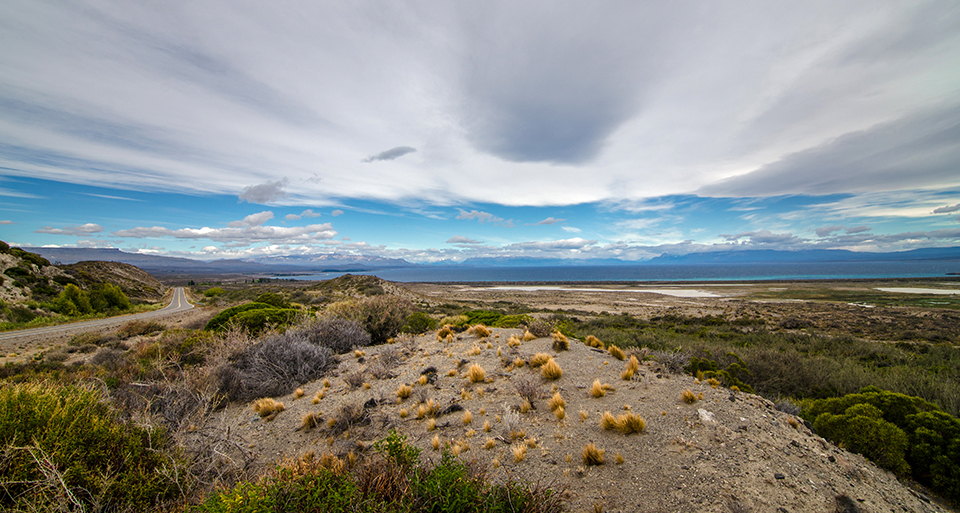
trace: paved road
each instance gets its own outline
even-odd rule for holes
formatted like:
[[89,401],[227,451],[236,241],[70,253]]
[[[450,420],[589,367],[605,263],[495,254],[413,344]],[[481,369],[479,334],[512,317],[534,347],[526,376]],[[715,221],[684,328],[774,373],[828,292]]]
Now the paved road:
[[157,318],[192,309],[194,306],[188,302],[183,287],[176,287],[174,291],[171,301],[167,306],[159,310],[137,314],[133,314],[61,325],[4,332],[0,332],[0,340],[6,340],[31,336],[51,334],[60,334],[73,331],[80,331],[109,326],[118,326],[134,320]]

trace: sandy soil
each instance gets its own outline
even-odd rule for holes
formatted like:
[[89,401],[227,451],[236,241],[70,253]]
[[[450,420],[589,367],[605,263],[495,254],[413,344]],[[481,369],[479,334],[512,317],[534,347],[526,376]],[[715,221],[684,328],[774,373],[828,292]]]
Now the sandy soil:
[[[440,342],[431,334],[365,350],[365,355],[344,354],[325,391],[323,380],[303,385],[304,397],[279,397],[287,409],[270,422],[260,418],[248,404],[233,405],[209,420],[211,424],[229,428],[245,441],[260,465],[269,465],[283,457],[311,451],[347,456],[351,451],[363,458],[372,443],[394,427],[424,451],[424,457],[438,459],[440,452],[431,447],[435,436],[442,446],[457,447],[463,458],[486,464],[490,477],[522,479],[565,490],[570,511],[591,511],[599,503],[605,511],[835,511],[837,495],[846,495],[864,511],[945,511],[861,457],[836,448],[761,397],[709,386],[688,376],[671,374],[654,363],[646,362],[632,381],[620,379],[625,363],[604,352],[572,340],[569,351],[554,352],[550,338],[524,342],[513,349],[506,340],[520,331],[499,329],[483,340],[463,332],[452,343]],[[600,418],[607,410],[613,414],[637,413],[647,421],[645,433],[627,435],[601,429]],[[365,405],[366,422],[335,437],[325,423],[344,405]],[[541,352],[551,354],[564,371],[560,380],[548,381],[528,365],[518,368],[509,364]],[[515,385],[526,378],[533,381],[545,393],[526,414],[515,411],[523,404]],[[603,465],[586,466],[580,455],[588,442],[605,451]],[[417,420],[418,400],[431,400],[448,413]],[[547,404],[554,390],[566,400],[565,419],[559,421]],[[394,352],[400,363],[389,365],[390,375],[378,379],[370,372]],[[616,388],[600,398],[593,398],[587,391],[595,379]],[[484,383],[471,383],[465,373],[475,363],[487,371]],[[322,419],[321,428],[301,430],[302,417],[315,413]],[[431,366],[438,371],[435,383],[416,384],[422,373]],[[398,403],[396,390],[403,384],[413,385],[413,396]],[[344,378],[360,370],[367,385],[351,387]],[[513,441],[510,434],[511,415],[525,436]],[[690,405],[680,399],[686,389],[702,398]],[[528,446],[522,461],[515,460],[514,447]],[[466,424],[465,411],[471,412],[472,420]]]

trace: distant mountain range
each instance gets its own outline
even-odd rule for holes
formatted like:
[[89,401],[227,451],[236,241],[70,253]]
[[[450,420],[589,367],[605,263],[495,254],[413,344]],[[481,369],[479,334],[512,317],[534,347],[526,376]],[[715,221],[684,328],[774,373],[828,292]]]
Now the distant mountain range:
[[[153,273],[252,273],[275,274],[330,271],[353,272],[393,268],[424,267],[401,259],[392,259],[374,256],[337,255],[278,256],[247,260],[221,260],[207,261],[124,252],[117,249],[83,248],[34,248],[22,248],[41,255],[51,261],[65,264],[95,260],[127,263]],[[854,252],[845,250],[813,250],[791,251],[761,250],[741,250],[694,253],[682,255],[664,255],[642,262],[613,259],[584,259],[578,260],[513,257],[471,258],[459,263],[441,262],[431,265],[438,266],[487,267],[671,265],[738,264],[760,263],[886,261],[960,261],[960,247],[919,249],[901,252],[879,253]]]

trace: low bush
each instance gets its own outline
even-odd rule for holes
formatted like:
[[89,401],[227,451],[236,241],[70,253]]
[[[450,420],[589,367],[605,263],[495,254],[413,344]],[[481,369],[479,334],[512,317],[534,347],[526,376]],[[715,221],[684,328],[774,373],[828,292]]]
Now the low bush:
[[864,455],[882,467],[902,476],[909,475],[910,468],[905,458],[908,442],[906,434],[894,424],[883,420],[883,411],[865,402],[848,407],[843,414],[824,413],[818,416],[813,424],[816,431],[822,436],[843,445],[848,450]]
[[203,292],[205,297],[217,297],[226,293],[226,290],[220,287],[212,287]]
[[261,397],[274,397],[290,393],[299,385],[321,377],[324,373],[335,361],[329,348],[318,346],[310,342],[302,332],[290,332],[274,335],[247,347],[230,357],[228,362],[220,365],[214,369],[219,392],[226,395],[230,400],[246,401]]
[[336,354],[343,354],[349,352],[355,347],[365,347],[370,345],[371,339],[370,335],[358,321],[328,316],[311,323],[300,329],[308,338],[311,342],[329,348]]
[[424,312],[415,312],[407,316],[404,324],[400,330],[401,333],[420,334],[436,329],[437,325],[437,321]]
[[234,323],[238,328],[246,330],[250,334],[255,336],[268,329],[277,329],[282,328],[294,323],[300,314],[300,310],[296,309],[271,308],[267,308],[250,310],[238,313],[231,318],[230,322]]
[[126,323],[117,330],[116,336],[122,340],[138,336],[147,335],[165,330],[166,326],[156,321],[150,321],[137,320]]
[[499,328],[517,328],[521,326],[525,326],[534,321],[529,315],[523,314],[519,314],[515,315],[505,315],[501,317],[495,322],[490,325]]
[[31,510],[62,506],[64,502],[72,502],[80,508],[110,510],[143,510],[161,501],[175,497],[179,485],[167,476],[175,474],[182,465],[163,430],[142,428],[120,419],[119,415],[103,402],[100,393],[88,389],[41,383],[31,383],[0,387],[0,443],[5,448],[0,473],[4,493],[0,495],[0,505],[5,509]]
[[228,308],[224,310],[212,318],[208,322],[204,329],[212,331],[221,331],[226,329],[228,322],[236,315],[242,312],[258,309],[271,308],[271,304],[252,302]]
[[380,295],[365,298],[361,300],[353,300],[334,303],[328,307],[328,312],[333,316],[356,321],[362,324],[370,335],[372,344],[379,345],[387,342],[387,340],[397,335],[404,324],[408,315],[414,311],[414,306],[410,301],[402,297],[387,295]]

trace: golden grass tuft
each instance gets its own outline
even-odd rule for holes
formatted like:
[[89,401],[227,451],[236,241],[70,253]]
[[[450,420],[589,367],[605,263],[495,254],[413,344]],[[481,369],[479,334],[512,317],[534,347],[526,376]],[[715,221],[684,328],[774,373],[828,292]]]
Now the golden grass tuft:
[[604,457],[605,451],[596,447],[592,442],[584,446],[582,454],[582,460],[584,464],[589,466],[594,465],[604,465]]
[[581,420],[581,422],[585,422],[589,415],[588,414],[585,410],[580,410],[579,413]]
[[541,366],[541,374],[543,378],[550,380],[556,380],[561,378],[563,373],[562,369],[556,362],[552,357],[546,363]]
[[431,440],[431,445],[434,450],[439,450],[440,446],[440,440],[439,435],[434,435],[434,436]]
[[532,404],[529,400],[525,399],[524,400],[521,404],[519,410],[521,414],[525,414],[529,412],[532,408]]
[[539,367],[546,363],[546,362],[552,358],[550,354],[544,353],[536,353],[529,359],[529,363],[531,367]]
[[493,331],[482,324],[477,324],[472,326],[468,329],[468,333],[474,334],[478,338],[485,338],[489,336]]
[[604,349],[604,345],[596,336],[590,335],[586,337],[584,342],[586,346]]
[[465,434],[466,437],[472,437],[476,435],[476,430],[473,429],[469,429]]
[[261,398],[254,401],[253,407],[254,411],[260,415],[260,417],[265,418],[269,421],[276,417],[281,412],[285,409],[284,404],[271,398]]
[[625,459],[622,454],[618,452],[616,455],[615,460],[618,465],[620,465],[624,463],[625,461]]
[[371,385],[369,383],[365,382],[362,384],[362,388],[365,390],[369,390],[371,387]]
[[425,417],[427,412],[427,408],[424,404],[420,404],[418,407],[417,412],[417,419],[420,420],[424,418]]
[[324,378],[323,383],[323,387],[325,388],[329,388],[332,386],[330,381],[326,378]]
[[453,332],[452,327],[448,325],[442,327],[437,333],[438,342],[442,342],[448,337],[453,337]]
[[554,410],[554,413],[558,421],[561,421],[565,419],[565,411],[564,407],[559,407]]
[[525,331],[521,339],[525,342],[531,341],[536,339],[537,337],[534,335],[533,335],[529,330]]
[[553,340],[553,350],[557,352],[569,350],[569,339],[565,335],[558,331],[554,331],[552,334]]
[[314,428],[318,427],[322,419],[318,413],[308,413],[303,416],[301,425],[298,431],[308,431]]
[[710,385],[712,388],[716,389],[718,388],[720,384],[719,380],[718,380],[714,378],[707,378],[706,383]]
[[428,377],[426,375],[422,375],[418,378],[417,383],[418,385],[423,386],[427,385],[428,381]]
[[467,376],[470,382],[475,383],[483,382],[486,376],[484,369],[480,365],[476,364],[472,364],[468,369]]
[[453,377],[457,375],[457,371],[456,369],[452,369],[447,372],[447,377]]
[[563,398],[559,392],[555,392],[548,403],[551,409],[551,410],[555,410],[559,408],[565,408],[567,402]]
[[687,389],[682,392],[681,397],[682,401],[688,404],[694,404],[697,400],[697,396],[693,392]]
[[427,423],[427,429],[428,431],[432,431],[436,429],[436,422],[434,418],[430,418]]
[[631,355],[627,363],[625,370],[621,376],[625,380],[630,380],[639,369],[639,361],[635,355]]
[[623,350],[621,350],[618,346],[611,344],[608,348],[608,352],[613,356],[619,360],[622,361],[626,359],[626,355]]
[[589,392],[592,397],[596,398],[600,398],[606,396],[606,389],[601,383],[599,379],[596,379],[591,386]]
[[799,424],[795,417],[789,417],[787,420],[788,424],[794,429],[799,429]]
[[502,357],[502,348],[503,347],[499,346],[497,348],[497,353],[496,353],[498,357]]
[[358,358],[365,356],[365,352],[358,349],[356,350],[354,350],[354,356]]
[[408,417],[409,413],[410,412],[406,409],[404,408],[400,410],[399,414],[400,418],[404,418]]
[[526,361],[519,357],[513,361],[513,365],[517,368],[521,368],[526,365]]
[[303,397],[305,392],[302,388],[297,388],[294,394],[294,400],[298,399]]
[[640,433],[644,432],[646,427],[645,420],[640,416],[629,412],[622,415],[618,416],[616,429],[625,435],[633,433]]
[[492,449],[496,446],[496,442],[494,438],[490,438],[488,437],[484,445],[484,448],[488,450]]
[[489,420],[484,421],[483,430],[485,432],[490,432],[492,428],[491,424],[490,424]]
[[615,416],[611,413],[609,411],[605,411],[601,418],[600,423],[601,428],[605,430],[613,430],[617,429],[617,420]]
[[515,463],[520,463],[525,459],[528,449],[525,444],[520,443],[514,445],[512,449],[513,458]]
[[461,399],[465,401],[471,399],[472,397],[471,392],[466,389],[465,388],[461,390]]
[[462,419],[463,424],[466,425],[472,423],[473,419],[472,413],[468,410],[465,410]]
[[324,398],[325,394],[325,389],[321,389],[321,390],[317,392],[312,400],[312,404],[317,404]]

